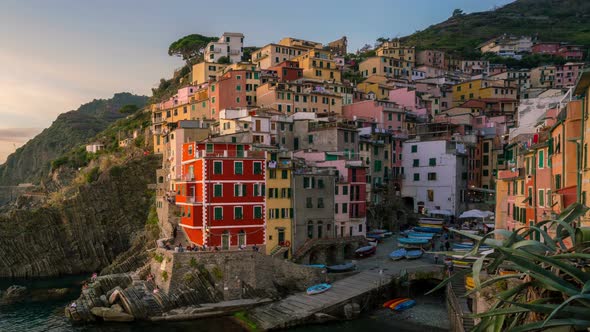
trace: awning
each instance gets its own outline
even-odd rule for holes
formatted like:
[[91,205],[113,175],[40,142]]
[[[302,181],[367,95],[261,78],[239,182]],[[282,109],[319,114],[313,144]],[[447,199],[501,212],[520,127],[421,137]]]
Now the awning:
[[480,210],[475,209],[467,211],[466,211],[462,213],[459,217],[460,219],[473,218],[486,218],[494,215],[494,213],[489,211],[482,211]]
[[451,216],[454,214],[451,211],[447,210],[430,210],[429,209],[428,214],[434,215],[438,215]]

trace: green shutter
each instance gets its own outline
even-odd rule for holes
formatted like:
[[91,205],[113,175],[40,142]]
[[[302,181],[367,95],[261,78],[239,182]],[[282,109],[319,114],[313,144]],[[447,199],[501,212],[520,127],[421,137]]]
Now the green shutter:
[[215,184],[214,187],[214,197],[221,197],[222,195],[222,185],[218,184]]
[[430,158],[429,161],[429,166],[436,166],[436,158]]
[[222,162],[214,162],[214,174],[222,174]]
[[545,151],[541,150],[539,152],[538,162],[539,168],[543,168],[544,166],[544,152]]
[[255,207],[254,208],[254,217],[257,218],[262,218],[262,208],[258,206],[257,206]]
[[260,162],[255,162],[254,165],[254,174],[261,174],[262,172],[262,167]]
[[214,218],[215,220],[219,220],[223,219],[223,208],[221,207],[215,207],[214,212]]
[[243,197],[247,196],[247,186],[248,185],[244,184],[242,186],[242,196],[245,196]]
[[234,174],[243,174],[243,163],[241,162],[235,162],[234,165]]

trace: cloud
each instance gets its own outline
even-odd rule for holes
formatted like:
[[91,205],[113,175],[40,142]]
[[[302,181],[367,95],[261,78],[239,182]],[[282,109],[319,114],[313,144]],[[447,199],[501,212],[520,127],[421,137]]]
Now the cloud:
[[35,136],[43,130],[42,128],[0,128],[0,141],[15,142],[24,142]]

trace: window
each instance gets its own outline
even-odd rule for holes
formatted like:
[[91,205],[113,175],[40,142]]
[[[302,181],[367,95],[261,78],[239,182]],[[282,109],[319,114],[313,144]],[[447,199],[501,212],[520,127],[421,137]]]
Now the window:
[[429,166],[436,166],[436,158],[430,158],[429,161]]
[[313,144],[313,135],[308,135],[308,142],[309,144]]
[[221,207],[215,207],[214,210],[214,220],[222,220],[223,218],[223,208]]
[[206,144],[206,152],[208,153],[212,153],[213,151],[213,144]]
[[413,167],[419,167],[419,159],[414,159],[413,162]]
[[533,194],[532,187],[528,187],[528,198],[527,196],[528,201],[528,205],[532,205],[532,198]]
[[538,192],[538,204],[541,208],[542,207],[545,205],[545,193],[543,189],[539,189]]
[[544,150],[540,150],[538,153],[538,167],[540,168],[544,168]]
[[324,202],[323,198],[318,198],[317,205],[318,208],[324,208]]
[[276,179],[276,170],[272,169],[270,169],[269,172],[269,178],[272,179]]
[[414,181],[420,181],[420,174],[418,173],[414,173],[413,176]]
[[432,180],[430,181],[436,180],[437,176],[437,173],[433,172],[432,173],[428,173],[428,180]]
[[281,173],[281,178],[284,179],[288,179],[288,171],[286,170],[282,170]]
[[489,156],[485,155],[483,157],[483,166],[488,166],[489,164]]
[[555,177],[555,189],[560,189],[561,187],[561,174],[556,174]]
[[338,203],[335,203],[335,211],[334,209],[335,213],[339,213],[339,211],[338,206],[339,208]]
[[339,195],[339,187],[337,184],[335,187],[335,195]]
[[380,172],[382,168],[382,161],[380,160],[375,160],[374,163],[374,172]]
[[221,197],[223,194],[223,189],[222,191],[223,185],[221,184],[214,184],[214,193],[213,197]]
[[261,162],[254,162],[254,168],[253,173],[256,174],[262,174],[262,166]]
[[243,219],[243,207],[239,206],[235,206],[237,207],[234,207],[234,218],[237,219]]
[[342,203],[342,213],[348,213],[348,203]]
[[312,199],[311,197],[307,197],[306,200],[306,208],[313,208],[313,204]]
[[428,191],[427,189],[427,193],[428,201],[432,202],[433,200],[434,202],[434,191],[429,189]]
[[343,186],[342,189],[343,189],[342,192],[343,195],[348,195],[348,186]]
[[324,183],[323,179],[318,179],[318,187],[319,189],[323,189],[324,187]]
[[243,173],[243,162],[239,161],[235,161],[237,162],[234,162],[234,174],[238,175],[242,175]]
[[222,162],[220,161],[215,161],[214,163],[214,167],[213,174],[217,175],[222,174]]

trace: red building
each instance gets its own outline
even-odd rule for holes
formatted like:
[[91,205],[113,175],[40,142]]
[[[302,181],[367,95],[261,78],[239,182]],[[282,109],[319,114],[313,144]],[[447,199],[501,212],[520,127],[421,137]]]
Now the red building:
[[292,81],[300,79],[303,77],[303,69],[299,67],[299,63],[296,61],[291,61],[287,60],[278,64],[277,66],[269,68],[271,70],[276,71],[277,75],[278,75],[279,81]]
[[266,237],[265,233],[266,227],[264,213],[266,209],[265,200],[265,151],[250,151],[250,145],[226,143],[198,143],[193,142],[182,145],[182,181],[177,184],[176,204],[181,208],[181,225],[192,243],[198,245],[217,246],[223,249],[237,248],[242,245],[251,246],[264,246]]

